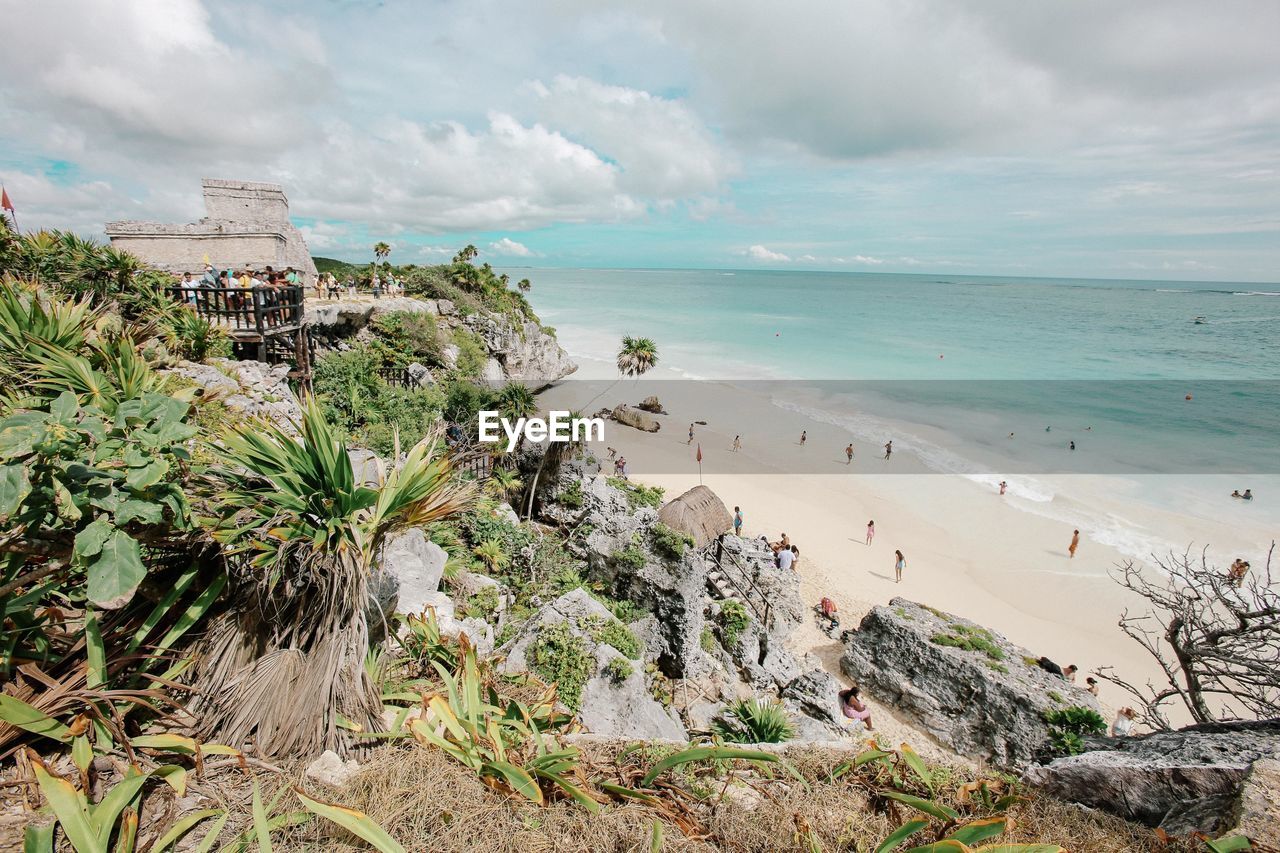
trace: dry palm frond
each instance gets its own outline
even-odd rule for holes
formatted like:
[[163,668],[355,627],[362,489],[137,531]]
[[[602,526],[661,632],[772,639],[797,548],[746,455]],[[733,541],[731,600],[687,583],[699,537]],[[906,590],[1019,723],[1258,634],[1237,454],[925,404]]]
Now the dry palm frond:
[[326,420],[314,397],[304,399],[299,441],[275,425],[259,422],[245,425],[225,437],[221,456],[225,466],[216,473],[229,523],[215,533],[239,568],[235,591],[237,604],[212,627],[197,672],[198,696],[194,705],[206,733],[235,744],[255,739],[258,750],[267,755],[312,753],[327,748],[345,749],[349,740],[343,727],[370,730],[382,712],[380,698],[363,665],[369,641],[365,614],[368,575],[385,535],[399,527],[423,525],[442,520],[466,508],[474,496],[474,487],[453,480],[448,459],[437,454],[438,443],[428,438],[408,451],[402,464],[374,489],[356,479],[344,441]]

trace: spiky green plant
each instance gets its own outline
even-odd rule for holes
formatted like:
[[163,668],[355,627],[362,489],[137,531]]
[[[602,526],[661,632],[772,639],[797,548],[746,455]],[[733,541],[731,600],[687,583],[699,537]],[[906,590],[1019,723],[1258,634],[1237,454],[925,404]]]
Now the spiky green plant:
[[222,438],[221,464],[212,474],[216,500],[225,509],[213,535],[222,543],[233,566],[235,606],[212,627],[196,675],[198,713],[204,731],[236,744],[252,739],[265,754],[313,754],[327,748],[344,750],[350,734],[338,724],[344,719],[367,732],[375,727],[383,707],[362,665],[369,638],[365,613],[368,575],[386,535],[398,528],[422,526],[445,519],[468,508],[475,489],[451,476],[450,464],[432,437],[417,444],[378,487],[367,487],[355,478],[345,445],[313,397],[303,398],[300,440],[271,422],[247,422]]
[[742,699],[731,704],[723,715],[712,722],[712,731],[726,741],[734,743],[782,743],[794,736],[794,729],[781,705],[760,699]]

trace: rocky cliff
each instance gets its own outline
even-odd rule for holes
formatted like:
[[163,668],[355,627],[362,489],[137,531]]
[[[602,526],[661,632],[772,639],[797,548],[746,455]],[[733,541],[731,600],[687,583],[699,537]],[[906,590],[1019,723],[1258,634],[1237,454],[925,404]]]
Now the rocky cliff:
[[[327,300],[308,300],[306,318],[322,348],[337,347],[350,340],[368,335],[369,324],[377,315],[394,312],[425,313],[433,316],[442,332],[449,333],[460,328],[474,334],[483,344],[489,356],[482,378],[489,381],[520,381],[537,390],[573,373],[578,368],[555,338],[554,333],[532,320],[519,321],[509,316],[483,313],[463,313],[449,300],[422,299],[411,297],[387,297],[376,299],[362,296],[353,299]],[[444,357],[448,368],[457,356],[456,349],[446,345]]]

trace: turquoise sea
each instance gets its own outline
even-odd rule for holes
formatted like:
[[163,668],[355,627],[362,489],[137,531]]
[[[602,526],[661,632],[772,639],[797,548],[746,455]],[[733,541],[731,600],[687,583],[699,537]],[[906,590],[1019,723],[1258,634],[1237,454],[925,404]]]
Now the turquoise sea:
[[[916,453],[931,468],[989,485],[1003,477],[1036,512],[1063,506],[1065,489],[1120,491],[1144,506],[1230,523],[1243,502],[1220,500],[1234,488],[1251,488],[1258,497],[1249,507],[1249,526],[1258,531],[1280,523],[1280,285],[773,271],[540,269],[512,271],[533,279],[533,306],[574,357],[611,362],[622,334],[650,336],[658,343],[662,366],[688,378],[768,383],[774,404],[847,429],[854,441],[878,442],[894,436],[895,446]],[[1149,538],[1135,537],[1130,552],[1153,546]],[[1069,440],[1078,441],[1081,453],[1062,453]],[[1097,475],[1115,479],[1100,488]]]

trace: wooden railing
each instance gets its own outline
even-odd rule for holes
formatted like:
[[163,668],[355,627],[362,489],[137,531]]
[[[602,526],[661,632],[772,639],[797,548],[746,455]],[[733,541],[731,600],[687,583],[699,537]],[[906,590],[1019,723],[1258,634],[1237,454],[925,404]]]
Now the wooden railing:
[[192,285],[176,285],[167,289],[174,299],[193,308],[198,315],[230,329],[233,334],[253,335],[260,339],[277,329],[296,328],[302,324],[304,316],[304,300],[303,287],[295,285],[276,287],[269,286],[248,288],[221,288]]
[[771,604],[767,595],[756,585],[754,574],[736,555],[725,548],[722,535],[716,539],[710,549],[716,568],[744,602],[754,613],[759,623],[767,632],[771,627]]
[[412,385],[408,368],[390,367],[384,367],[376,369],[379,377],[389,384],[409,389]]

